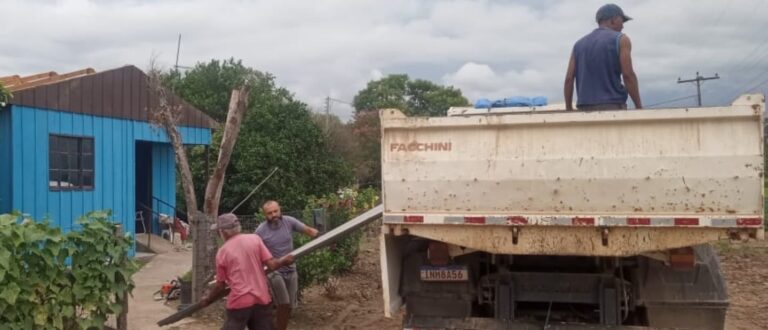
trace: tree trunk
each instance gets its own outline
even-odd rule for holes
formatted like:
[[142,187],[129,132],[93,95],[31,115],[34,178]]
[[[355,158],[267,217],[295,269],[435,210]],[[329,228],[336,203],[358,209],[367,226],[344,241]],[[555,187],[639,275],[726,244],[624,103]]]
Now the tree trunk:
[[203,213],[199,212],[194,186],[193,178],[185,148],[183,144],[182,137],[176,125],[179,117],[178,106],[170,103],[169,92],[161,86],[158,70],[151,68],[149,76],[149,85],[159,95],[157,108],[149,109],[153,121],[165,131],[173,147],[176,161],[180,169],[183,189],[189,218],[193,242],[192,295],[193,302],[202,299],[206,283],[214,273],[216,245],[216,233],[210,230],[210,226],[218,215],[219,204],[226,170],[239,132],[243,117],[248,105],[248,99],[252,83],[248,81],[241,87],[232,91],[227,118],[224,130],[218,161],[212,175],[209,179],[206,187]]
[[[248,99],[250,92],[250,85],[247,84],[242,87],[232,91],[226,122],[220,147],[218,159],[212,174],[209,179],[206,187],[203,212],[205,213],[205,217],[212,223],[217,218],[222,190],[226,171],[237,139],[243,118],[248,105]],[[199,228],[201,236],[207,238],[207,242],[203,260],[207,260],[200,272],[207,275],[213,274],[215,270],[215,254],[217,249],[216,242],[217,232],[209,230],[209,226]],[[204,288],[205,282],[199,289],[193,281],[193,292]],[[196,274],[199,268],[195,268]]]

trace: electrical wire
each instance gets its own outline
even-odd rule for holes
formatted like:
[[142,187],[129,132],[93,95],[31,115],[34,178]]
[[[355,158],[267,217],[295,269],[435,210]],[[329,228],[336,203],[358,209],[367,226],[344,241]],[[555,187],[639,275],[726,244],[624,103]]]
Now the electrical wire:
[[695,95],[691,95],[683,97],[667,100],[659,102],[649,105],[646,106],[646,108],[651,108],[655,106],[666,104],[691,98],[697,97],[696,93]]

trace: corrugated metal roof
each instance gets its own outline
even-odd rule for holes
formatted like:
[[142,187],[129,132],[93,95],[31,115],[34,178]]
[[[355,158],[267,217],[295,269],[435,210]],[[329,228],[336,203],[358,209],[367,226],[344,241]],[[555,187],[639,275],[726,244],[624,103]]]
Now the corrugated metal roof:
[[[143,121],[150,121],[150,110],[159,104],[158,92],[149,88],[147,75],[134,66],[129,65],[120,68],[99,72],[89,68],[61,74],[52,71],[23,77],[17,75],[0,77],[0,82],[13,94],[13,98],[9,103],[11,104],[69,112]],[[218,125],[212,118],[172,93],[169,93],[170,103],[179,106],[180,112],[179,125],[195,127],[213,128]]]

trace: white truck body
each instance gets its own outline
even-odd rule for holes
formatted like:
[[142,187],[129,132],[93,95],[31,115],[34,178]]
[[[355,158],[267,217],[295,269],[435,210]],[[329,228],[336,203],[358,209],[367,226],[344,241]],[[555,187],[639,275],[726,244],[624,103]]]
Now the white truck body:
[[765,104],[763,95],[744,95],[727,107],[661,109],[587,112],[550,109],[493,109],[451,108],[448,117],[407,117],[397,110],[381,110],[383,203],[382,272],[387,316],[401,305],[399,288],[401,248],[395,242],[399,236],[408,235],[449,243],[451,257],[479,250],[494,254],[530,255],[631,256],[696,245],[730,237],[762,237],[764,233],[763,158],[763,115]]

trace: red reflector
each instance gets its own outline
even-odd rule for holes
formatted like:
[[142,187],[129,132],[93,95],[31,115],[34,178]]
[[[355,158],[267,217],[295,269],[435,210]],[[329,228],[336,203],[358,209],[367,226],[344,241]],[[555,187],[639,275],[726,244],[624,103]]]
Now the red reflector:
[[673,268],[680,269],[692,269],[695,265],[695,255],[693,249],[689,247],[685,247],[687,248],[682,248],[669,250],[669,260],[670,264]]
[[404,217],[404,222],[409,223],[423,223],[424,219],[424,217],[422,216],[409,215]]
[[575,217],[573,218],[572,219],[572,225],[594,225],[595,223],[595,219],[590,217]]
[[627,225],[650,225],[651,221],[651,219],[649,218],[627,218]]
[[674,225],[677,226],[698,226],[699,224],[699,219],[697,218],[675,218],[674,221]]
[[763,222],[764,221],[760,218],[741,218],[737,219],[737,226],[761,226]]
[[465,223],[476,224],[485,224],[486,220],[486,218],[485,217],[471,216],[466,216],[464,217],[464,221]]
[[511,217],[507,217],[507,223],[511,225],[524,225],[528,224],[528,219],[522,216],[509,216]]

